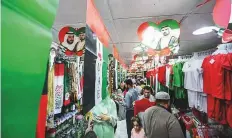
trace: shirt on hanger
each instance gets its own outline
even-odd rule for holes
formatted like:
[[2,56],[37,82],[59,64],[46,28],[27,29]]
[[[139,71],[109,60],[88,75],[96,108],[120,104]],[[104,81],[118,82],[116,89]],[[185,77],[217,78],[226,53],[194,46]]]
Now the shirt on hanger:
[[179,62],[180,63],[176,63],[173,67],[173,74],[174,72],[173,81],[173,86],[179,87],[183,87],[184,86],[183,83],[184,79],[184,75],[182,71],[183,65],[183,63]]
[[170,76],[172,72],[172,65],[167,65],[166,68],[166,85],[169,89],[170,80]]
[[184,64],[182,71],[184,72],[184,88],[194,91],[203,92],[203,83],[202,70],[201,66],[202,66],[203,59],[193,59],[185,63]]
[[165,86],[166,84],[166,66],[162,66],[158,68],[158,80],[161,84]]
[[214,97],[221,99],[225,99],[225,91],[230,91],[228,90],[224,90],[228,87],[225,87],[225,69],[231,69],[231,60],[227,54],[219,54],[217,55],[209,56],[205,58],[202,65],[203,71],[203,89],[205,93],[210,94]]

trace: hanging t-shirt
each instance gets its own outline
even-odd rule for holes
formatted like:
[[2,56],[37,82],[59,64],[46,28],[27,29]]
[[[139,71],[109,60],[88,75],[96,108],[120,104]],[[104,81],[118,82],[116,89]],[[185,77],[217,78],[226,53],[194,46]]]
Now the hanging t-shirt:
[[184,88],[194,91],[203,92],[203,83],[202,70],[201,66],[202,66],[203,59],[193,59],[185,63],[182,70],[184,73]]
[[221,99],[225,99],[225,92],[226,92],[230,91],[225,89],[228,87],[225,87],[225,69],[231,69],[231,61],[230,56],[229,56],[226,54],[219,54],[217,55],[209,56],[205,58],[202,65],[203,71],[203,77],[204,81],[203,82],[204,85],[203,89],[205,93],[210,94],[214,97]]
[[162,66],[158,68],[158,80],[161,84],[165,86],[166,84],[166,66]]
[[183,64],[184,63],[180,62],[175,64],[174,63],[173,70],[174,75],[173,78],[173,86],[179,87],[183,87],[184,85],[183,86],[184,78],[184,73],[182,72]]
[[172,71],[172,66],[171,65],[167,65],[166,68],[166,85],[169,89],[170,80],[170,76]]

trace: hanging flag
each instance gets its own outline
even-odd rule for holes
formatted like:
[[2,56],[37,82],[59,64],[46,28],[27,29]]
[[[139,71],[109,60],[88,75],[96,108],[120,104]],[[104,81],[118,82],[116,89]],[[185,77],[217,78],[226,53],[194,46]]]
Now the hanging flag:
[[54,114],[58,114],[61,113],[63,104],[63,99],[64,95],[63,97],[64,91],[64,64],[62,63],[60,64],[55,64],[55,68],[54,81],[54,106],[55,104],[54,109]]
[[84,74],[83,101],[83,110],[84,114],[86,113],[102,100],[106,98],[107,94],[107,75],[108,57],[109,51],[108,53],[109,35],[97,10],[93,2],[93,0],[88,0],[87,3],[87,12],[86,21],[87,25],[86,30],[86,45],[84,61]]

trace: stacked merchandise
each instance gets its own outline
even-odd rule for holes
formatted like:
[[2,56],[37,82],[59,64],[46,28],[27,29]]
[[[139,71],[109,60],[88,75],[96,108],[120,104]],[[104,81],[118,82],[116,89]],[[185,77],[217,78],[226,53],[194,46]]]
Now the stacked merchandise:
[[59,138],[64,137],[68,137],[70,136],[80,138],[85,132],[86,126],[86,122],[81,114],[82,110],[82,101],[83,85],[82,81],[83,67],[83,63],[78,56],[74,55],[66,55],[63,50],[63,47],[58,46],[51,48],[49,63],[48,77],[47,81],[48,95],[47,116],[46,127],[46,137],[55,137]]

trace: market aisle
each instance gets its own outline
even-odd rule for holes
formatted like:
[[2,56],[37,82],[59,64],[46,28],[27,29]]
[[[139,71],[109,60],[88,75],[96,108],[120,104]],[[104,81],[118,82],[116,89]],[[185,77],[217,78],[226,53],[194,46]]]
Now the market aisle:
[[118,121],[118,126],[115,134],[115,138],[127,138],[127,133],[126,124],[126,120],[121,120],[123,121]]

